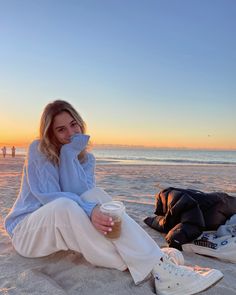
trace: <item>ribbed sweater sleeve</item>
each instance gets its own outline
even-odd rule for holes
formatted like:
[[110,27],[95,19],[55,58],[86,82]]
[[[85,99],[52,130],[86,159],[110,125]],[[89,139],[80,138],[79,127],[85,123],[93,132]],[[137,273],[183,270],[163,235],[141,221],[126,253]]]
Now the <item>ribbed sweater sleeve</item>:
[[[69,192],[77,194],[79,196],[88,190],[95,186],[94,167],[95,169],[95,160],[93,155],[87,153],[85,162],[82,165],[78,159],[78,156],[82,150],[84,150],[89,140],[89,136],[84,134],[75,134],[72,139],[70,143],[62,146],[60,153],[59,175],[60,181],[60,186],[63,192]],[[92,202],[85,202],[80,199],[80,206],[84,209],[86,213],[90,216],[93,209],[97,204]]]

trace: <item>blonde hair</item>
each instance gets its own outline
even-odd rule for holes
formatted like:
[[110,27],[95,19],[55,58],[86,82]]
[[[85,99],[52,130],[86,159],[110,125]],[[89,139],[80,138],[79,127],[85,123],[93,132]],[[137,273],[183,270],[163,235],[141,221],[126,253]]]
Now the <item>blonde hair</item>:
[[[78,124],[81,130],[82,134],[84,134],[86,130],[86,125],[79,113],[75,110],[71,104],[65,101],[61,100],[56,100],[53,102],[48,104],[45,108],[42,114],[40,122],[39,138],[40,140],[39,149],[53,164],[58,165],[59,163],[60,146],[55,137],[52,127],[55,116],[63,112],[69,113]],[[86,159],[86,155],[87,153],[86,148],[78,155],[79,162],[83,163]]]

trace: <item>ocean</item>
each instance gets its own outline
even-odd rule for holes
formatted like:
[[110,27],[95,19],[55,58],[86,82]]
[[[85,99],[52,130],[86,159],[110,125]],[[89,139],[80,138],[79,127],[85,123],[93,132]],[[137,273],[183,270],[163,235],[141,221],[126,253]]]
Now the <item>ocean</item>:
[[[129,148],[111,147],[102,148],[100,147],[95,147],[92,151],[97,159],[97,163],[106,164],[115,164],[138,165],[209,165],[209,166],[213,165],[236,166],[236,151],[210,150],[200,150],[178,149],[140,148],[135,148],[127,147]],[[22,155],[26,155],[26,148],[17,148],[15,153]]]

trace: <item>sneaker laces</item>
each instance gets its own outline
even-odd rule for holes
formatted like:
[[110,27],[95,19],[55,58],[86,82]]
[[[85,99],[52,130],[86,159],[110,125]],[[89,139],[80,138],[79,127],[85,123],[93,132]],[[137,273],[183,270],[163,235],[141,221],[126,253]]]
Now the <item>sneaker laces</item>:
[[186,266],[180,266],[174,263],[165,255],[162,259],[163,259],[163,268],[169,272],[170,273],[174,273],[174,275],[179,276],[197,276],[197,272],[194,271],[193,268]]
[[168,254],[164,254],[165,258],[169,260],[171,262],[176,265],[178,265],[178,262],[175,257],[167,255]]

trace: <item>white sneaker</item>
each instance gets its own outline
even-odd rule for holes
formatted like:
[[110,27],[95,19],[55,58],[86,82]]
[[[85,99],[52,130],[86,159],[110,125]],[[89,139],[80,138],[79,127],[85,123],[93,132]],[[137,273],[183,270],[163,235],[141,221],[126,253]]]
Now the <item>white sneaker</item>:
[[184,262],[184,258],[181,252],[177,249],[170,247],[165,247],[160,249],[165,253],[163,254],[166,254],[169,259],[170,260],[175,264],[180,265],[184,265],[185,261]]
[[195,240],[193,243],[185,244],[182,245],[183,250],[187,252],[193,252],[202,255],[211,256],[209,257],[214,257],[221,260],[233,263],[236,263],[236,237],[226,236],[222,236],[224,237],[215,238],[210,240],[210,236],[209,239],[204,238]]
[[216,283],[223,278],[223,274],[219,271],[214,269],[198,268],[183,266],[176,265],[164,256],[160,262],[155,266],[152,272],[155,278],[155,283],[156,293],[160,295],[191,295],[203,291],[207,289]]

